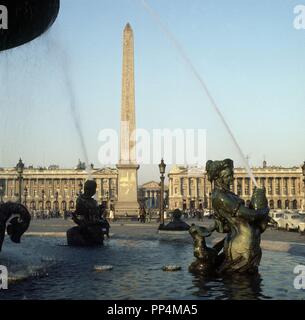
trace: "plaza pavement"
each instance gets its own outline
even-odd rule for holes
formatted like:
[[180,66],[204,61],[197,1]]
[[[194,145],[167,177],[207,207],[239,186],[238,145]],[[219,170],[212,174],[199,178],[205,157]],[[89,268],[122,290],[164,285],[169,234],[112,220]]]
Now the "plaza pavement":
[[[282,230],[275,230],[268,228],[262,236],[262,248],[266,250],[271,250],[295,253],[299,255],[305,255],[305,235],[302,235],[296,232],[289,232]],[[158,229],[158,224],[154,222],[145,224],[137,222],[124,221],[111,223],[110,237],[114,239],[126,239],[149,240],[153,240],[166,239],[166,235],[160,236],[157,231]],[[71,227],[75,226],[71,219],[66,220],[60,219],[51,219],[47,220],[33,220],[28,231],[27,231],[26,236],[46,237],[66,237],[66,231]],[[190,224],[194,223],[199,225],[210,226],[214,221],[206,218],[202,221],[194,220],[187,220],[186,222]],[[222,239],[222,235],[220,234],[214,233],[208,240],[209,243],[214,243]],[[182,238],[178,237],[179,240],[187,241],[191,243],[192,241],[191,237],[186,234]]]

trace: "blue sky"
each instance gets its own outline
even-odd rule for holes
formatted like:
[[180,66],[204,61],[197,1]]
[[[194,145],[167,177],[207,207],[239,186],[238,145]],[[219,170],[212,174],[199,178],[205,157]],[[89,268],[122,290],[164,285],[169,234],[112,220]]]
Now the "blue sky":
[[[166,36],[138,0],[62,0],[60,16],[49,33],[27,45],[0,55],[0,64],[1,144],[0,162],[2,166],[13,166],[21,155],[27,164],[44,165],[55,163],[65,167],[74,166],[79,158],[84,158],[69,107],[69,97],[64,80],[64,70],[68,71],[90,161],[98,165],[97,155],[100,145],[98,134],[102,128],[119,128],[121,90],[122,32],[126,23],[130,21],[135,34],[136,94],[137,127],[151,130],[155,128],[207,128],[207,158],[219,158],[232,157],[237,164],[241,163],[233,144],[196,80]],[[208,85],[233,131],[245,154],[250,156],[250,165],[260,165],[265,156],[269,164],[288,166],[300,164],[305,158],[305,87],[305,30],[297,30],[293,28],[294,6],[305,1],[277,0],[232,0],[146,0],[158,13],[177,39],[181,42],[193,63]],[[157,168],[143,168],[140,172],[140,180],[156,178]]]

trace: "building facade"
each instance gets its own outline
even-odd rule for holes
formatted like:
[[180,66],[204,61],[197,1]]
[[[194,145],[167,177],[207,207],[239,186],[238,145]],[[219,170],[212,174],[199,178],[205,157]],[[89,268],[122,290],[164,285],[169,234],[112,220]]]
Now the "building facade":
[[[262,167],[251,168],[255,177],[260,187],[265,187],[270,208],[278,210],[284,209],[305,210],[305,189],[304,178],[301,167],[284,168],[282,167],[271,167],[264,163]],[[170,172],[168,176],[169,180],[169,209],[172,210],[176,208],[184,209],[198,209],[211,208],[211,203],[210,199],[211,191],[211,183],[208,181],[206,173],[203,169],[176,166]],[[231,187],[232,191],[242,197],[245,201],[249,203],[254,189],[254,182],[249,178],[245,169],[241,168],[234,168],[234,182]]]
[[[26,205],[31,211],[40,210],[53,210],[63,212],[66,210],[71,211],[75,209],[77,198],[83,188],[85,182],[88,178],[88,173],[82,169],[61,169],[57,167],[43,168],[37,168],[29,167],[23,169],[22,179],[20,179],[15,168],[0,169],[0,196],[2,202],[13,201],[17,201],[20,199],[19,190],[20,190],[19,183],[21,182],[21,195],[22,203]],[[96,200],[100,203],[106,203],[108,207],[115,204],[117,200],[117,180],[118,174],[117,169],[106,168],[104,169],[92,169],[92,177],[97,183],[97,189]]]
[[[140,186],[139,191],[138,198],[140,203],[144,205],[146,209],[158,209],[159,211],[160,205],[160,196],[161,190],[160,183],[159,183],[155,181],[150,181]],[[168,204],[168,186],[164,186],[164,207],[167,208]]]

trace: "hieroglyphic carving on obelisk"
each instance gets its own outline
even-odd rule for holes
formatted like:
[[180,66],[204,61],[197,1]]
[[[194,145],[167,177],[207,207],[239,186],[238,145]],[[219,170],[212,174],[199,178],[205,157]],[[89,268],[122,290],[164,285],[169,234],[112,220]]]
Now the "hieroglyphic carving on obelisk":
[[136,164],[135,143],[135,137],[134,133],[136,128],[135,119],[135,91],[134,68],[134,43],[133,32],[129,22],[124,29],[123,46],[123,60],[122,83],[122,90],[121,113],[121,139],[120,160],[120,164]]
[[118,177],[118,200],[116,206],[116,215],[125,215],[132,216],[137,215],[138,210],[137,191],[137,171],[139,167],[136,162],[136,141],[135,132],[136,128],[135,113],[135,90],[134,67],[134,43],[133,30],[128,22],[124,30],[123,43],[123,60],[122,83],[121,123],[120,140],[120,160],[117,166],[119,174]]

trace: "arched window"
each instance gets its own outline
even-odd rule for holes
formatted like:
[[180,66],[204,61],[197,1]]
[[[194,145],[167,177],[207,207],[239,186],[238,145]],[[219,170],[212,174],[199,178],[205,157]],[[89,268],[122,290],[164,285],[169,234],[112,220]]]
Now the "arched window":
[[277,204],[277,208],[280,209],[282,209],[282,201],[280,200],[278,200]]
[[285,209],[289,209],[289,200],[286,200],[285,203]]
[[296,210],[298,207],[298,205],[297,200],[293,200],[295,201],[292,201],[292,209]]
[[274,209],[274,200],[270,200],[270,209]]
[[47,210],[51,210],[51,203],[52,202],[48,201],[46,203],[46,208]]
[[67,205],[66,201],[62,201],[61,208],[62,206],[62,210],[66,210],[67,209]]
[[69,209],[73,210],[74,208],[74,201],[70,201],[69,205]]
[[59,205],[58,201],[55,201],[53,204],[53,206],[54,210],[58,210],[59,209]]
[[32,210],[36,210],[36,205],[35,201],[31,201],[30,205],[30,209]]

